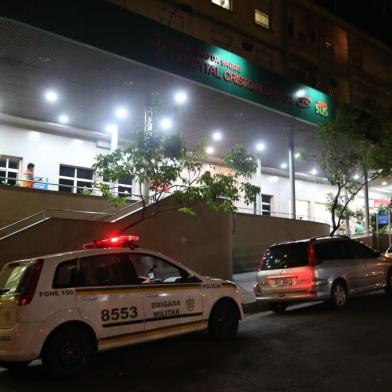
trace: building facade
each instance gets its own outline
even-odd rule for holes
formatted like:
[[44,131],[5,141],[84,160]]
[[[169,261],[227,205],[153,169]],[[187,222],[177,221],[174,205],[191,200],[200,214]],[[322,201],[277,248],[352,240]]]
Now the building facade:
[[[28,163],[36,163],[36,175],[43,178],[35,184],[38,189],[78,194],[91,192],[94,174],[92,168],[96,155],[110,152],[110,135],[104,131],[106,118],[104,102],[109,106],[120,99],[132,106],[133,118],[124,126],[120,126],[120,144],[127,142],[127,131],[144,120],[144,101],[150,85],[163,91],[178,83],[194,93],[193,104],[179,121],[191,143],[207,135],[216,126],[227,130],[227,138],[232,145],[240,142],[250,146],[260,135],[268,141],[270,153],[259,158],[261,172],[251,180],[263,189],[256,212],[260,214],[328,223],[330,218],[326,206],[326,195],[334,189],[313,169],[295,161],[294,152],[313,139],[317,121],[329,120],[329,116],[316,105],[320,102],[332,112],[334,100],[351,103],[365,109],[392,105],[391,49],[307,1],[263,0],[197,0],[172,1],[112,0],[106,2],[122,27],[103,28],[98,17],[89,26],[97,36],[79,26],[73,32],[69,22],[64,29],[37,18],[20,22],[32,24],[33,28],[14,22],[12,13],[1,16],[0,26],[4,42],[0,65],[3,76],[0,80],[0,176],[6,184],[18,186]],[[370,211],[389,201],[392,188],[375,184],[370,189]],[[58,88],[62,107],[43,101],[41,94],[54,86]],[[312,108],[299,105],[299,86],[305,86],[313,96]],[[296,127],[297,140],[290,151],[291,163],[287,154],[287,128]],[[120,180],[119,191],[134,193],[131,178]],[[141,30],[135,25],[131,31],[133,36],[126,37],[127,12]],[[364,198],[361,193],[352,204],[352,209],[364,209]],[[238,211],[253,214],[256,210],[240,201]],[[176,46],[170,56],[164,57],[169,42]],[[206,161],[209,170],[227,170],[217,162],[212,169]],[[162,41],[153,42],[155,31]],[[36,27],[50,32],[35,31]]]
[[182,0],[178,1],[152,0],[148,1],[136,0],[110,0],[118,5],[145,16],[155,21],[237,54],[252,62],[290,79],[295,80],[322,91],[342,102],[350,103],[366,110],[372,109],[378,106],[392,107],[392,49],[388,46],[311,2],[306,0]]

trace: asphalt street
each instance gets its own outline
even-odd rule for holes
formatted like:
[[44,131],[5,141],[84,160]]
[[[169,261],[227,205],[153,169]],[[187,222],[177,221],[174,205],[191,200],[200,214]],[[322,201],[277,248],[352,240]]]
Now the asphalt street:
[[0,392],[37,391],[41,392],[86,391],[269,391],[367,391],[391,391],[392,379],[392,299],[380,292],[369,295],[353,298],[343,311],[334,311],[324,304],[315,304],[293,307],[281,315],[265,312],[248,315],[240,326],[240,332],[236,340],[216,342],[203,333],[198,333],[103,353],[96,356],[89,370],[78,376],[64,380],[50,380],[46,375],[38,362],[28,367],[25,372],[16,377],[4,370],[0,370]]

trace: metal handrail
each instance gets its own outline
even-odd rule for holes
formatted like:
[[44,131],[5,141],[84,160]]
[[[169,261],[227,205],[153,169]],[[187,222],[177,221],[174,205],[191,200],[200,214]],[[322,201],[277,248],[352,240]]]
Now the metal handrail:
[[[77,189],[85,190],[83,189],[89,190],[98,189],[96,188],[91,188],[84,186],[83,187],[79,186],[69,185],[63,184],[44,181],[43,181],[42,177],[40,180],[32,180],[22,179],[18,177],[10,177],[0,176],[0,185],[3,179],[4,180],[9,180],[14,181],[17,183],[14,185],[9,184],[3,182],[3,186],[4,185],[19,187],[24,187],[19,184],[19,183],[24,182],[38,183],[42,184],[51,185],[59,187],[74,189],[79,190]],[[80,181],[88,182],[92,184],[95,180],[85,179],[80,179]],[[130,192],[116,192],[120,195],[128,195],[132,196],[133,195],[128,193]],[[126,184],[116,184],[116,187],[121,186],[127,186],[131,187],[130,185]],[[33,189],[42,190],[39,188],[29,187],[25,187],[29,189]],[[60,193],[62,191],[56,190]],[[96,195],[91,195],[94,196]]]

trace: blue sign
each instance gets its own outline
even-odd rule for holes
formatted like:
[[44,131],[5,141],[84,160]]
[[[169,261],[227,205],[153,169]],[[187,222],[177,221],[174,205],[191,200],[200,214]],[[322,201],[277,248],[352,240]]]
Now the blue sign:
[[378,221],[378,225],[382,226],[387,225],[388,225],[389,221],[389,215],[387,214],[379,214],[377,215]]

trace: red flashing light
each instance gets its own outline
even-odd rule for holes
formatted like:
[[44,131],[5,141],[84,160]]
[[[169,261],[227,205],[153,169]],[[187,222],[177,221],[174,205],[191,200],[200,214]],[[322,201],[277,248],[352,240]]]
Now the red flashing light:
[[314,266],[319,265],[322,261],[317,257],[314,244],[311,242],[310,242],[307,249],[308,257],[308,263],[310,266]]
[[20,306],[24,306],[30,304],[33,298],[41,274],[43,263],[43,259],[40,259],[36,261],[33,271],[32,271],[27,283],[25,292],[22,295],[19,299],[18,304]]
[[124,247],[129,245],[135,242],[139,241],[140,237],[136,235],[131,235],[127,236],[118,236],[100,240],[95,240],[91,243],[85,244],[83,246],[84,249],[103,248],[120,247]]

